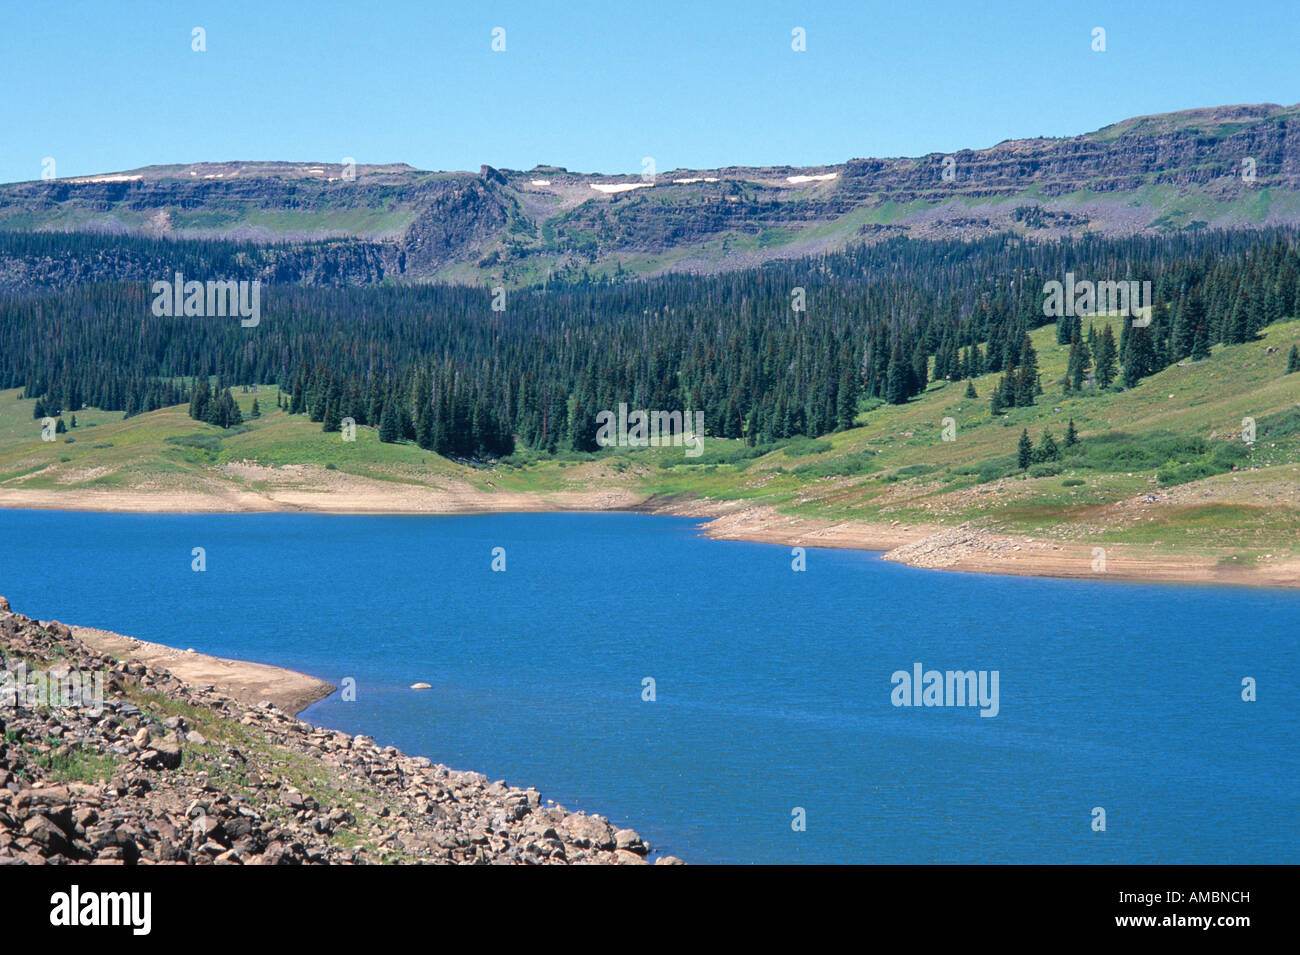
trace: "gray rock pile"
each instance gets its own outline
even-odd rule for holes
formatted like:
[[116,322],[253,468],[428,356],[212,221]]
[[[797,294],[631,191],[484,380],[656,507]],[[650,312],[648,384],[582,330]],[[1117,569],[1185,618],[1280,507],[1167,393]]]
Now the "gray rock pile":
[[[633,829],[617,830],[603,817],[572,812],[542,799],[537,790],[513,787],[474,772],[458,772],[358,736],[311,726],[266,703],[247,707],[210,686],[191,686],[164,670],[96,653],[58,622],[41,623],[14,613],[0,596],[0,666],[104,673],[104,700],[101,708],[0,697],[0,865],[61,863],[245,865],[411,863],[498,864],[647,864],[650,848]],[[668,856],[655,864],[680,863]]]

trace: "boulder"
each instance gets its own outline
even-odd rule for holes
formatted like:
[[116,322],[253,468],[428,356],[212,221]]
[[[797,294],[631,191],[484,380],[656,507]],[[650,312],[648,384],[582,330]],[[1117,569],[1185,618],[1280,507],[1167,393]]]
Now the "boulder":
[[170,740],[153,741],[152,748],[143,752],[140,758],[142,763],[150,768],[171,770],[179,767],[182,760],[182,751],[178,743]]
[[625,850],[644,855],[648,851],[641,838],[635,830],[629,829],[620,829],[614,834],[616,850]]
[[23,827],[24,835],[33,841],[47,854],[62,853],[68,849],[69,843],[66,835],[57,825],[44,815],[34,814],[27,819]]
[[614,830],[607,822],[597,816],[575,815],[567,816],[562,826],[569,837],[567,841],[581,848],[593,848],[603,850],[611,850],[615,848]]

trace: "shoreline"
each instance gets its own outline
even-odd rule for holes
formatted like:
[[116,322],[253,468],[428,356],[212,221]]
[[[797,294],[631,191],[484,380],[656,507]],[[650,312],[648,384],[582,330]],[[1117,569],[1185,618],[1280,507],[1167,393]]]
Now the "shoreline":
[[328,492],[302,492],[281,497],[255,493],[231,496],[200,492],[0,490],[0,509],[150,514],[217,514],[288,513],[333,515],[462,516],[510,513],[598,513],[621,512],[699,518],[701,535],[710,539],[880,552],[885,560],[921,569],[1033,577],[1300,589],[1300,559],[1234,564],[1212,556],[1157,553],[1127,544],[1105,544],[1105,570],[1095,570],[1094,543],[999,533],[972,522],[955,525],[836,521],[787,515],[768,505],[698,498],[662,497],[622,488],[538,494],[458,488],[451,490],[403,485],[387,493],[368,493],[366,506],[338,506],[341,498]]
[[191,686],[210,686],[247,706],[255,706],[268,700],[278,709],[296,717],[311,705],[332,695],[337,689],[333,684],[302,673],[273,665],[218,657],[147,641],[103,629],[76,625],[68,625],[74,637],[98,652],[108,654],[126,662],[139,662],[153,668],[169,671]]
[[275,696],[302,707],[334,687],[294,671],[191,653],[101,630],[38,620],[15,613],[0,595],[0,664],[13,657],[51,673],[103,673],[91,700],[78,682],[67,699],[20,696],[0,707],[0,810],[0,864],[180,864],[253,865],[320,864],[684,864],[647,844],[633,828],[618,828],[603,815],[569,811],[532,788],[520,788],[472,771],[460,771],[353,734],[308,723],[280,708]]

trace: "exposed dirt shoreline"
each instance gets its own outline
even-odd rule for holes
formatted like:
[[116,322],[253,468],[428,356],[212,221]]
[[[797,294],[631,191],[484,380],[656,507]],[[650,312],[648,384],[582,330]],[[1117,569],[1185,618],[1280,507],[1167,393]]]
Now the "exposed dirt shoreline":
[[1095,543],[1034,538],[998,533],[969,523],[958,526],[817,520],[784,514],[767,505],[649,496],[628,487],[532,494],[502,490],[489,492],[466,485],[449,488],[367,482],[342,494],[324,489],[279,489],[270,492],[218,493],[195,490],[69,490],[0,489],[0,508],[140,513],[232,513],[291,512],[337,514],[470,514],[519,512],[624,511],[697,517],[707,521],[701,528],[704,536],[720,540],[738,540],[794,546],[858,549],[883,552],[884,559],[920,568],[1026,576],[1293,588],[1300,587],[1300,560],[1284,559],[1237,563],[1212,556],[1167,553],[1125,545],[1104,545],[1104,560],[1100,562]]
[[105,630],[74,625],[69,628],[78,639],[100,653],[106,653],[124,661],[139,662],[153,668],[169,671],[185,682],[197,686],[209,685],[248,706],[256,706],[263,701],[270,701],[276,708],[295,716],[312,704],[327,697],[337,689],[332,684],[304,674],[271,665],[221,658],[140,640]]

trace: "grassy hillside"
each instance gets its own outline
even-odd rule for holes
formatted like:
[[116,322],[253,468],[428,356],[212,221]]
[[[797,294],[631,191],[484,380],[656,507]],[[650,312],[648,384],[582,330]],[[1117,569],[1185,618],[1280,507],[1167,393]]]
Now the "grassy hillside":
[[[1284,375],[1289,348],[1300,341],[1300,321],[1272,325],[1256,343],[1215,348],[1210,360],[1168,368],[1127,391],[1068,397],[1062,391],[1068,348],[1056,344],[1052,326],[1033,332],[1045,392],[1034,406],[991,417],[988,399],[998,376],[975,379],[978,399],[965,398],[965,383],[936,382],[909,404],[865,409],[852,430],[771,449],[749,449],[742,442],[707,438],[703,455],[691,460],[678,448],[620,449],[589,455],[538,456],[524,450],[491,466],[471,466],[443,459],[412,445],[381,444],[374,429],[359,427],[355,443],[321,432],[319,425],[277,410],[274,388],[236,396],[247,418],[256,397],[264,415],[228,432],[192,421],[180,406],[131,418],[89,409],[77,413],[78,426],[52,443],[42,442],[31,405],[14,391],[0,392],[0,490],[93,491],[128,489],[134,492],[190,490],[216,494],[255,494],[298,486],[318,489],[384,485],[494,493],[546,494],[611,489],[767,505],[794,515],[827,520],[942,525],[976,520],[1009,533],[1158,546],[1172,551],[1249,558],[1256,554],[1295,554],[1300,540],[1300,375]],[[1022,428],[1038,443],[1046,427],[1060,444],[1072,418],[1083,440],[1054,464],[1019,471],[1014,456]],[[1256,421],[1257,441],[1249,447],[1240,438],[1244,417]],[[943,419],[955,422],[955,440],[943,441]]]

